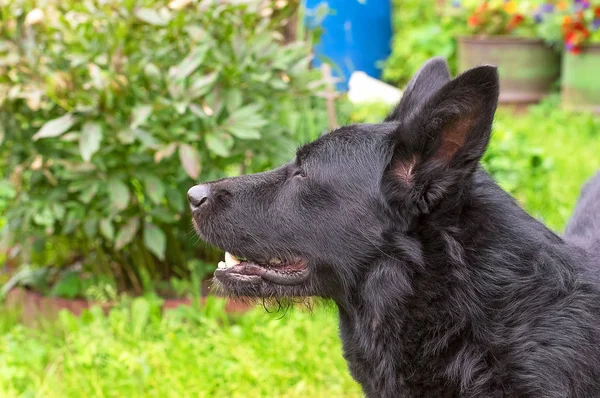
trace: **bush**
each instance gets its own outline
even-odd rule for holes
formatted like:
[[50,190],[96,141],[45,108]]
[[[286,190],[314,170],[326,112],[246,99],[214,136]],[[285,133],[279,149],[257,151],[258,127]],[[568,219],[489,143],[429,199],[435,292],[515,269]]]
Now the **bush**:
[[437,1],[431,0],[422,1],[416,0],[393,0],[393,15],[394,33],[391,56],[385,62],[383,73],[384,79],[399,86],[406,84],[423,63],[433,56],[441,56],[447,59],[452,71],[455,71],[456,57],[456,44],[452,32],[451,20],[442,14]]
[[288,158],[295,145],[294,132],[301,119],[297,105],[313,101],[311,90],[319,89],[319,72],[310,70],[310,48],[303,41],[284,45],[279,30],[288,13],[284,2],[220,2],[172,0],[167,7],[154,0],[108,0],[101,2],[17,0],[0,4],[0,118],[4,180],[0,181],[0,200],[6,201],[6,224],[2,231],[3,252],[9,247],[21,264],[72,265],[116,277],[120,289],[142,290],[144,280],[163,280],[187,273],[189,260],[198,256],[207,261],[216,261],[214,252],[204,247],[196,248],[184,194],[194,182],[268,169]]

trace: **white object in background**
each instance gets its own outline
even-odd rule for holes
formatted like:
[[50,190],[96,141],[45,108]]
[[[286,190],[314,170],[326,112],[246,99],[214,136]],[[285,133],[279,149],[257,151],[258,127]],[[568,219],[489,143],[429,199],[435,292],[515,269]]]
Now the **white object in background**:
[[383,102],[394,106],[400,99],[402,95],[402,91],[395,87],[372,77],[361,71],[352,72],[349,83],[348,97],[351,103],[372,102]]

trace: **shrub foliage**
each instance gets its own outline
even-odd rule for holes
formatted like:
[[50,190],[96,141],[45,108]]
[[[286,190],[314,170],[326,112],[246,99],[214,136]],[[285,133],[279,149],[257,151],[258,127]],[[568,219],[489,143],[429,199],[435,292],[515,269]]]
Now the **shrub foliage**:
[[320,85],[319,72],[310,69],[310,47],[304,42],[284,43],[280,28],[290,13],[285,1],[224,2],[177,0],[166,2],[151,0],[16,0],[0,3],[0,160],[4,174],[0,184],[0,195],[6,206],[1,249],[20,264],[66,265],[81,264],[97,273],[114,275],[124,289],[141,288],[143,278],[162,279],[186,272],[189,260],[198,256],[213,261],[206,249],[192,236],[185,194],[195,182],[270,168],[283,160],[295,146],[294,131],[300,120],[298,103],[308,103]]

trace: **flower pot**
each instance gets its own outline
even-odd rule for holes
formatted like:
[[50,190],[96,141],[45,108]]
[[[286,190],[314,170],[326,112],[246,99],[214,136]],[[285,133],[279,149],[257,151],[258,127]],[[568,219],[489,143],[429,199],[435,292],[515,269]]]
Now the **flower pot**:
[[561,93],[561,101],[563,108],[570,110],[576,110],[591,111],[600,114],[600,44],[592,44],[582,48],[581,53],[577,54],[573,54],[569,52],[564,52],[563,57],[563,71]]
[[545,96],[550,93],[560,74],[560,56],[557,52],[546,46],[542,40],[501,36],[492,36],[490,37],[461,37],[458,41],[458,67],[461,72],[482,64],[489,64],[498,66],[500,81],[500,93],[499,102],[505,104],[512,104],[523,105],[537,103]]

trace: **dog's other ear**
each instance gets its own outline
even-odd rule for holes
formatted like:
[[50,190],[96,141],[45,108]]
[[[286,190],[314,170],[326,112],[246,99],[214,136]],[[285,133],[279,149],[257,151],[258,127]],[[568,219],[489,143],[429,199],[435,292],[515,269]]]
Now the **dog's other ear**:
[[389,174],[393,183],[403,191],[405,198],[411,197],[420,204],[419,208],[424,211],[453,187],[458,189],[463,182],[468,180],[468,175],[474,171],[488,144],[499,93],[499,86],[497,68],[490,66],[480,66],[467,71],[448,83],[414,112],[408,120],[401,121],[392,136],[393,153],[389,168]]
[[385,122],[396,121],[409,117],[409,112],[414,112],[429,99],[450,80],[451,76],[446,60],[441,57],[434,57],[427,61],[423,65],[408,83],[406,87],[399,103],[391,113],[385,118]]

